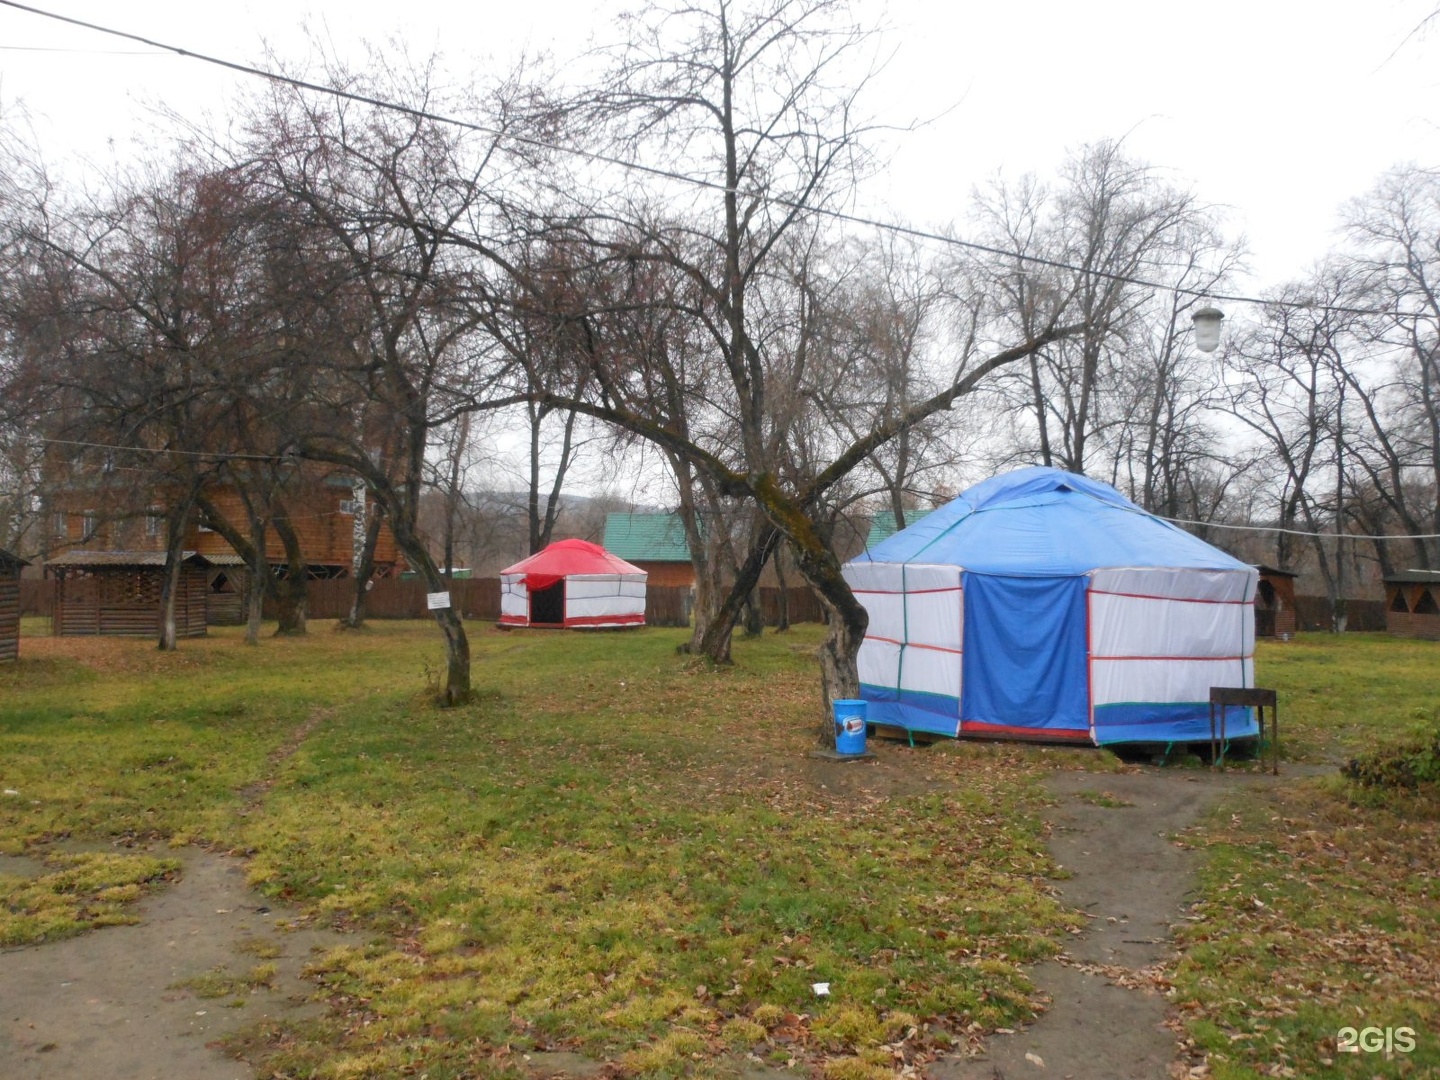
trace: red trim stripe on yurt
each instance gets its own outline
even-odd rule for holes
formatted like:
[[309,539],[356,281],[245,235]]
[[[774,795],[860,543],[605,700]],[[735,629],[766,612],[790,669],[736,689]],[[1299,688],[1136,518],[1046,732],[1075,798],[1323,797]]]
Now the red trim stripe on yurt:
[[1092,655],[1091,661],[1173,661],[1224,662],[1252,659],[1254,654],[1238,654],[1218,656],[1172,655]]
[[1242,605],[1252,603],[1254,601],[1242,600],[1206,599],[1187,597],[1175,597],[1106,590],[1093,589],[1088,591],[1096,594],[1132,598],[1172,602],[1225,605]]
[[876,641],[892,644],[903,647],[925,649],[958,655],[962,654],[964,650],[947,647],[914,642],[905,642],[893,638],[877,635],[867,634],[865,640]]
[[1018,738],[1039,741],[1085,741],[1091,738],[1090,733],[1083,729],[1053,729],[1004,725],[978,721],[960,720],[960,733],[1002,736],[1009,738]]
[[646,617],[642,614],[633,614],[627,615],[618,615],[580,616],[565,618],[563,627],[611,625],[643,625]]

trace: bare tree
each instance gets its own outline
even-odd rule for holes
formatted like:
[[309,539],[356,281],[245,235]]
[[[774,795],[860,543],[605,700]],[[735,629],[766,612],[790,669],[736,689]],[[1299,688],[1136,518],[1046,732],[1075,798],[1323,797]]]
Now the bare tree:
[[1369,394],[1357,381],[1352,385],[1368,421],[1362,449],[1370,487],[1388,508],[1395,524],[1411,537],[1410,548],[1417,567],[1440,567],[1440,541],[1420,537],[1440,533],[1440,171],[1409,166],[1391,171],[1368,196],[1351,204],[1347,213],[1348,236],[1358,246],[1352,261],[1359,275],[1357,297],[1387,314],[1367,319],[1360,329],[1369,351],[1388,373]]
[[[1272,464],[1279,529],[1305,531],[1325,584],[1337,632],[1344,630],[1345,568],[1339,541],[1327,546],[1322,533],[1341,533],[1346,523],[1345,498],[1351,484],[1353,417],[1347,403],[1355,316],[1341,309],[1351,282],[1342,269],[1322,265],[1308,281],[1280,290],[1257,324],[1227,350],[1225,359],[1229,372],[1230,413],[1260,438]],[[1294,563],[1294,539],[1288,531],[1277,532],[1276,560],[1282,566]]]
[[[619,153],[644,153],[647,162],[712,183],[705,193],[686,188],[687,212],[656,214],[651,205],[616,199],[583,223],[610,263],[622,268],[646,261],[675,269],[687,288],[666,294],[700,327],[713,378],[690,382],[663,350],[640,357],[609,347],[600,313],[586,319],[594,331],[579,358],[592,378],[593,392],[579,399],[547,394],[544,399],[622,426],[690,463],[722,497],[747,499],[765,518],[712,627],[728,626],[781,536],[791,543],[800,572],[815,589],[828,613],[829,633],[821,652],[822,684],[827,698],[858,693],[855,659],[867,622],[866,611],[846,585],[826,529],[828,492],[889,440],[967,394],[990,373],[1059,338],[1055,327],[980,361],[970,355],[955,358],[940,390],[851,441],[835,439],[804,476],[794,470],[796,428],[811,408],[815,386],[831,376],[817,367],[799,329],[805,292],[796,289],[787,246],[866,169],[865,128],[857,119],[856,98],[865,80],[845,87],[833,82],[843,58],[852,63],[870,37],[845,21],[838,3],[771,0],[752,8],[717,0],[706,5],[649,9],[629,24],[630,35],[598,91],[586,101],[592,131],[602,125],[618,139]],[[683,430],[657,387],[678,386],[687,423]]]
[[[345,103],[317,103],[286,87],[275,87],[270,98],[254,107],[251,144],[244,149],[257,185],[291,201],[353,281],[358,301],[332,311],[333,319],[349,324],[348,347],[294,358],[296,367],[323,372],[314,397],[296,418],[294,444],[301,456],[339,466],[363,481],[381,505],[403,555],[432,593],[446,592],[446,581],[418,524],[433,436],[471,411],[520,403],[526,395],[503,390],[508,367],[470,300],[487,292],[481,273],[463,251],[485,246],[480,229],[509,227],[487,179],[492,169],[522,163],[504,148],[510,87],[499,90],[492,102],[465,101],[466,109],[489,108],[496,130],[488,135],[457,129],[415,114]],[[377,53],[369,76],[330,71],[331,82],[367,88],[375,96],[434,105],[431,69],[399,70]],[[460,616],[451,606],[433,610],[446,646],[447,668],[441,700],[448,705],[463,702],[470,694],[470,648]],[[463,229],[477,244],[463,250],[445,240]]]
[[[994,274],[1016,329],[1030,334],[1058,304],[1083,329],[1030,357],[1027,369],[1003,381],[1014,406],[1030,415],[1029,440],[1013,449],[1016,456],[1078,472],[1115,472],[1117,439],[1161,449],[1164,414],[1182,403],[1174,399],[1176,365],[1186,359],[1179,342],[1179,318],[1194,299],[1141,283],[1174,281],[1181,288],[1213,288],[1236,265],[1237,250],[1224,242],[1195,196],[1164,183],[1149,166],[1127,157],[1118,141],[1104,141],[1082,147],[1064,163],[1058,183],[1051,188],[1028,176],[1011,185],[997,181],[977,198],[978,220],[992,243],[1017,253]],[[1149,379],[1149,401],[1141,404],[1151,429],[1139,435],[1119,430],[1136,422],[1135,382]]]
[[199,493],[226,461],[227,400],[225,374],[251,347],[245,325],[235,314],[245,304],[252,219],[238,212],[245,194],[234,176],[182,157],[109,177],[108,187],[88,200],[54,204],[31,218],[23,241],[30,254],[24,286],[14,294],[7,321],[15,341],[22,343],[22,376],[10,385],[13,392],[22,387],[35,424],[49,441],[45,480],[61,499],[85,498],[112,519],[145,517],[160,505],[165,526],[166,571],[162,588],[161,649],[176,645],[175,599],[183,550]]

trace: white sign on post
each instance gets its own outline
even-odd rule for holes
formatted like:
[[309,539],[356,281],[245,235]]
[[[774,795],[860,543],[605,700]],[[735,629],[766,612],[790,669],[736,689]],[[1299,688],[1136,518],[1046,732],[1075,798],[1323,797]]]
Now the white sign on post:
[[427,594],[427,608],[430,610],[436,610],[447,609],[451,607],[450,594],[448,591]]

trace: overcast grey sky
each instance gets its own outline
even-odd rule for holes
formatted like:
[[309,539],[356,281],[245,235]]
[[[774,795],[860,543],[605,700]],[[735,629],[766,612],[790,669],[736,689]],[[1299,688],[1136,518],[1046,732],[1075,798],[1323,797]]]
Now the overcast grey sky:
[[[986,3],[893,0],[887,5],[860,2],[858,16],[888,23],[887,45],[895,54],[870,96],[871,111],[894,123],[939,116],[924,129],[895,139],[891,167],[862,193],[860,207],[927,226],[962,217],[970,188],[996,173],[1051,172],[1069,147],[1103,137],[1124,137],[1130,153],[1161,168],[1206,201],[1229,206],[1231,227],[1251,237],[1254,290],[1301,271],[1329,246],[1339,204],[1364,192],[1384,169],[1404,161],[1440,165],[1440,28],[1406,39],[1434,5],[1433,0],[1216,0],[1203,6],[1117,0]],[[573,57],[591,41],[608,41],[620,5],[609,0],[461,4],[239,0],[221,5],[183,0],[38,0],[37,6],[237,60],[256,61],[266,41],[282,56],[303,60],[311,52],[302,28],[308,23],[340,56],[361,56],[361,41],[402,35],[418,56],[438,48],[456,73],[487,64],[509,66],[523,49]],[[147,138],[146,102],[161,101],[185,113],[221,113],[240,76],[0,6],[0,102],[22,101],[33,115],[47,156],[103,159]]]

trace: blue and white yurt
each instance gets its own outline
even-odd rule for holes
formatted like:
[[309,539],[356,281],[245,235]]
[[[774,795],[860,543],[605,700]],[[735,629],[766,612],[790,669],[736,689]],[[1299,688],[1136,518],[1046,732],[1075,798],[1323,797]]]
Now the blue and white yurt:
[[[928,733],[1089,742],[1097,744],[1207,741],[1210,687],[1253,687],[1255,569],[1138,507],[1109,485],[1059,470],[1037,466],[990,478],[844,566],[844,574],[871,618],[859,655],[859,673],[870,722]],[[1258,735],[1252,711],[1231,710],[1226,731],[1231,738]]]

